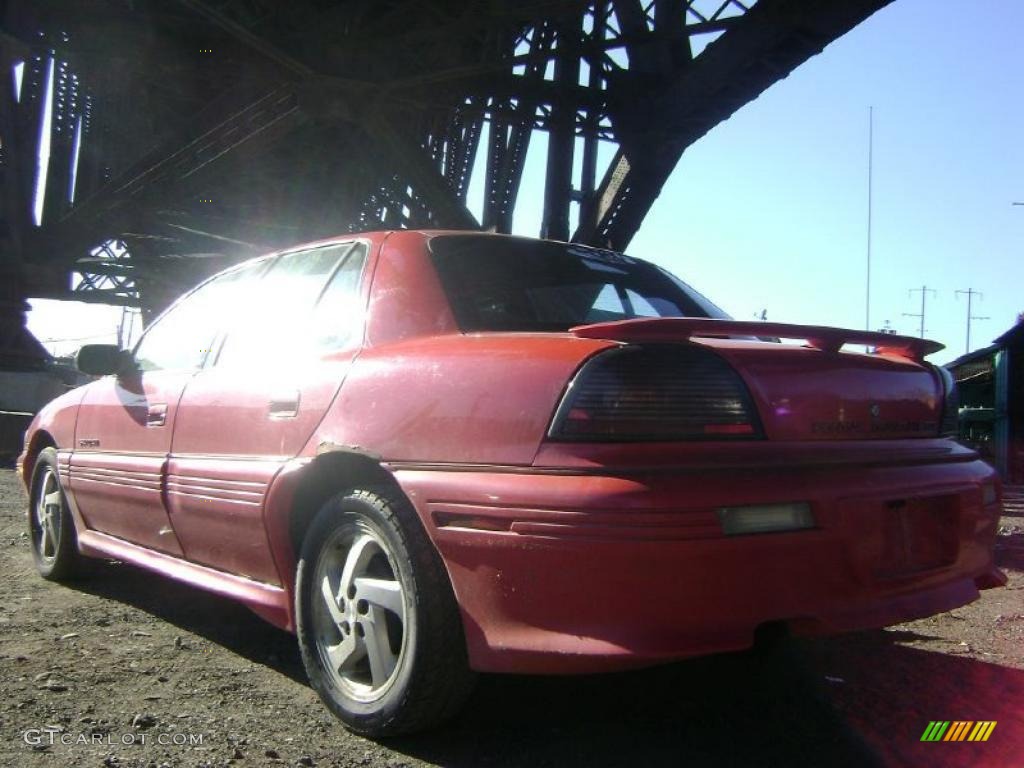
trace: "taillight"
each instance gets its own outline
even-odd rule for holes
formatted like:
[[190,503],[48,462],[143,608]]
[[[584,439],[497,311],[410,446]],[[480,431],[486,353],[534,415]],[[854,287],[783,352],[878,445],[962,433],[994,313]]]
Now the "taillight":
[[762,437],[762,431],[747,388],[735,370],[711,350],[693,345],[662,344],[622,347],[594,356],[578,371],[562,400],[549,431],[549,438],[566,441],[662,441],[708,439],[750,439]]
[[943,409],[940,427],[940,436],[955,438],[959,437],[959,395],[955,380],[951,372],[944,367],[935,366],[943,382]]

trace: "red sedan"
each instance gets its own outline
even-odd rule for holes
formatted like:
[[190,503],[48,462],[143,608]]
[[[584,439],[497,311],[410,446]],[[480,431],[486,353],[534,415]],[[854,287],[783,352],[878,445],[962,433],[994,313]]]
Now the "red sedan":
[[941,346],[925,340],[816,327],[730,321],[714,304],[661,268],[624,255],[580,246],[486,234],[400,231],[319,242],[249,261],[209,279],[165,311],[131,352],[105,346],[83,347],[78,365],[102,378],[52,401],[33,421],[19,465],[30,494],[29,520],[36,566],[46,579],[73,578],[87,557],[116,558],[242,601],[267,620],[296,633],[310,680],[328,707],[356,732],[379,736],[425,728],[454,713],[470,691],[474,671],[560,673],[621,669],[749,646],[761,626],[780,626],[800,635],[883,626],[959,607],[1005,580],[991,559],[1001,500],[997,476],[976,454],[952,441],[958,406],[950,375],[923,359]]

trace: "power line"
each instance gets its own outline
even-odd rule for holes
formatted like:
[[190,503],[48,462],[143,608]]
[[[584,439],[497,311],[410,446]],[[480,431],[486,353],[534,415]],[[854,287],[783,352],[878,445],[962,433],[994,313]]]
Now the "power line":
[[983,294],[970,288],[965,290],[956,290],[955,293],[958,301],[960,295],[963,294],[967,296],[966,342],[965,354],[970,352],[971,346],[971,324],[972,320],[987,320],[991,318],[984,316],[974,316],[972,313],[972,302],[973,296],[977,296],[983,300]]
[[101,333],[78,337],[48,337],[41,340],[44,344],[51,343],[60,343],[84,341],[101,338],[108,338],[117,334],[114,330],[110,332]]
[[908,294],[912,296],[916,292],[920,292],[921,296],[921,308],[920,313],[903,313],[904,316],[911,317],[916,317],[920,319],[920,337],[924,339],[925,331],[926,299],[928,292],[935,296],[937,295],[936,290],[927,288],[927,286],[923,285],[918,289],[910,289]]

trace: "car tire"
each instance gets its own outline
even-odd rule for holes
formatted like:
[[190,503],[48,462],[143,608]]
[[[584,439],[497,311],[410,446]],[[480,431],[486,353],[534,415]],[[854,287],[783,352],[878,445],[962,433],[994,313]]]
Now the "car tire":
[[308,679],[328,708],[351,730],[365,736],[381,738],[428,729],[456,714],[471,691],[475,678],[468,665],[461,619],[448,576],[411,505],[399,492],[388,488],[348,490],[330,499],[317,514],[305,535],[297,570],[295,592],[296,631]]
[[87,571],[86,561],[78,551],[77,533],[67,500],[60,483],[56,450],[50,446],[42,450],[36,460],[32,475],[29,512],[29,532],[33,559],[38,572],[45,579],[53,581],[66,581],[82,577]]

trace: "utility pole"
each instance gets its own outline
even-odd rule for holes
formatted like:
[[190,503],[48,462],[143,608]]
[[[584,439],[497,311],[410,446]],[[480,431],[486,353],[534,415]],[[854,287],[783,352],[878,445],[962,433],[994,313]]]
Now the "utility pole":
[[965,290],[956,290],[955,293],[958,301],[960,295],[963,294],[967,296],[967,311],[966,334],[966,343],[965,354],[970,352],[971,324],[972,320],[986,320],[991,318],[984,316],[974,316],[972,313],[972,300],[975,295],[982,299],[984,298],[982,293],[969,288]]
[[920,319],[920,337],[924,339],[925,331],[926,300],[927,293],[931,293],[933,297],[937,295],[935,290],[927,288],[927,286],[923,285],[918,289],[909,289],[909,296],[916,292],[921,292],[921,308],[920,313],[903,313],[904,316],[911,317],[916,317]]

